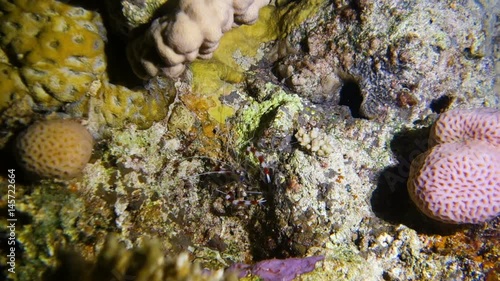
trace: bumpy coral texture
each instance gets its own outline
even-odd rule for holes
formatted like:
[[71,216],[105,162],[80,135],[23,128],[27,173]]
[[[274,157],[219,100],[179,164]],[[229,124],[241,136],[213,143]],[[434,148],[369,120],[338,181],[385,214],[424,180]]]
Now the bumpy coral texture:
[[[154,122],[164,118],[172,95],[169,84],[160,81],[143,89],[132,89],[110,83],[107,74],[107,65],[105,51],[106,32],[100,16],[97,12],[56,0],[37,1],[33,0],[0,0],[0,127],[6,131],[14,131],[22,125],[31,123],[35,111],[63,111],[72,116],[85,116],[95,114],[94,120],[104,121],[112,126],[119,127],[131,121],[141,128],[147,128]],[[4,134],[0,138],[0,148],[5,141]]]
[[331,144],[328,139],[328,136],[317,128],[313,128],[311,131],[307,131],[302,127],[296,132],[295,136],[299,142],[299,144],[307,150],[316,154],[319,156],[325,157],[329,155],[333,152],[333,148]]
[[161,72],[171,77],[177,77],[184,71],[186,63],[193,61],[197,58],[208,59],[216,49],[223,34],[235,26],[243,24],[252,24],[257,20],[259,8],[269,4],[269,0],[223,0],[219,1],[207,0],[180,0],[178,12],[155,19],[145,34],[131,42],[127,49],[127,55],[134,71],[139,77],[145,79],[155,76]]
[[40,1],[20,0],[10,1],[0,0],[0,35],[0,47],[8,53],[15,55],[15,59],[9,63],[18,66],[11,71],[16,71],[29,89],[29,93],[40,108],[44,110],[50,110],[69,102],[78,101],[86,94],[93,81],[98,80],[105,71],[106,66],[105,62],[104,49],[105,31],[101,25],[101,19],[97,13],[56,1]]
[[78,122],[74,120],[67,119],[65,120],[51,120],[39,122],[32,125],[18,137],[16,146],[18,161],[25,170],[38,176],[44,178],[53,178],[68,179],[76,177],[81,173],[91,156],[93,145],[93,138],[86,128]]
[[500,147],[500,111],[493,108],[479,108],[477,109],[454,109],[442,114],[433,126],[429,140],[431,146],[432,145],[448,142],[453,142],[471,139],[486,141],[495,146]]
[[433,127],[429,141],[431,145],[436,144],[430,150],[416,158],[412,163],[408,183],[408,189],[410,196],[420,210],[431,218],[448,223],[481,223],[500,215],[500,147],[499,143],[500,127],[500,111],[494,109],[482,108],[480,109],[453,110],[441,115]]
[[418,157],[412,164],[409,186],[409,193],[413,200],[423,213],[437,220],[450,223],[480,223],[492,218],[500,213],[500,151],[490,144],[480,141],[468,141],[442,144],[436,146],[426,153]]

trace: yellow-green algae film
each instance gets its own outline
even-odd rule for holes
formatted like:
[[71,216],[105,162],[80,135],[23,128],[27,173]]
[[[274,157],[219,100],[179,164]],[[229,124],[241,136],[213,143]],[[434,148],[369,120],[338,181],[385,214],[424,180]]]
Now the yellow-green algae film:
[[[267,96],[270,96],[270,99],[262,102],[252,101],[243,108],[238,111],[235,116],[235,120],[232,120],[237,139],[235,144],[237,148],[240,148],[248,142],[256,132],[266,115],[277,109],[278,107],[283,106],[287,108],[290,113],[290,116],[293,116],[304,108],[303,107],[301,100],[297,95],[287,93],[281,88],[270,83],[267,83],[264,90]],[[287,122],[287,118],[279,116],[276,116],[275,121],[283,122]],[[277,127],[283,127],[286,125],[274,124]]]

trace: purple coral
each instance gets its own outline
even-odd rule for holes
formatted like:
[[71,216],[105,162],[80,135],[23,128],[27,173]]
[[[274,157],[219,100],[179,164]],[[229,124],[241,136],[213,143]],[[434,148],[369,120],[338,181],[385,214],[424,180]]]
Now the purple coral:
[[251,275],[257,276],[265,281],[290,281],[300,275],[313,271],[317,262],[323,260],[325,256],[310,256],[312,257],[300,258],[274,259],[261,261],[253,265],[249,265],[241,263],[237,263],[231,266],[228,270],[239,272],[239,278]]
[[408,190],[411,198],[422,212],[433,219],[449,223],[481,223],[500,215],[500,111],[493,109],[476,109],[474,110],[454,110],[440,116],[433,127],[429,142],[436,145],[413,161],[408,182]]

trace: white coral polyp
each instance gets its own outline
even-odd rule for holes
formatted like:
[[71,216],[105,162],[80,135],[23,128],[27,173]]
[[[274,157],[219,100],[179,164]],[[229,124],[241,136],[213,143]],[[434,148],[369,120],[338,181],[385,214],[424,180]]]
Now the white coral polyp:
[[198,58],[209,59],[218,46],[223,34],[233,27],[243,24],[253,24],[257,19],[260,8],[269,4],[270,0],[179,0],[179,11],[175,14],[171,14],[155,19],[144,35],[129,44],[127,51],[127,55],[134,71],[141,78],[146,79],[157,75],[159,71],[171,77],[177,77],[185,70],[185,64]]

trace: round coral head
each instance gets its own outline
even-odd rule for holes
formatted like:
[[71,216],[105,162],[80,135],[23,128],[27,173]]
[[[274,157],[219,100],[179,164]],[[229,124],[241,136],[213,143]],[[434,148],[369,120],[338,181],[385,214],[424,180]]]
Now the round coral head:
[[468,223],[475,224],[484,222],[495,217],[500,214],[500,150],[492,144],[482,141],[473,140],[469,141],[438,144],[427,152],[417,157],[412,163],[408,183],[408,189],[410,196],[420,210],[429,217],[443,222],[457,224]]
[[28,172],[43,178],[51,178],[68,179],[76,177],[80,174],[91,157],[93,145],[93,138],[86,128],[77,121],[69,120],[51,120],[34,123],[18,137],[16,145],[17,159],[20,165]]

